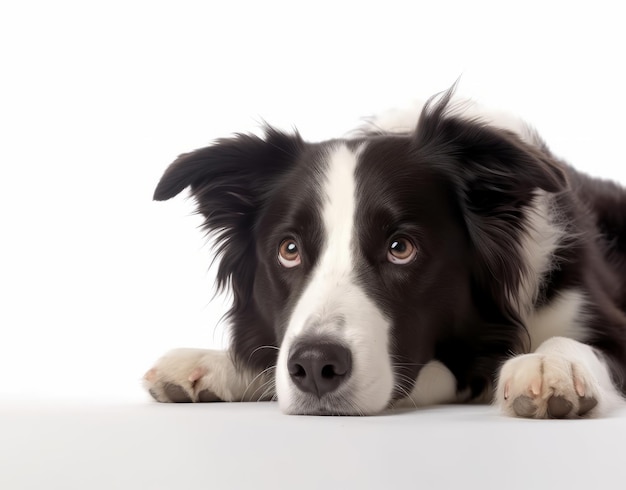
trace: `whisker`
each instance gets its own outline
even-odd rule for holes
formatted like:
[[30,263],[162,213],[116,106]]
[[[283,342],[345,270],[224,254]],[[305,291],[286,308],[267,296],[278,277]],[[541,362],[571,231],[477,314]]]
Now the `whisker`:
[[253,355],[258,351],[264,349],[274,349],[278,351],[280,350],[280,348],[275,346],[269,345],[264,345],[256,348],[251,352],[249,356],[248,361],[250,361]]
[[395,373],[397,377],[398,378],[407,382],[408,385],[414,385],[416,380],[413,378],[409,376],[405,375],[401,373]]
[[247,400],[254,401],[256,397],[256,393],[260,391],[262,391],[261,395],[256,400],[257,402],[260,401],[268,387],[271,387],[272,384],[272,380],[267,380],[256,388],[251,394]]
[[[250,388],[258,378],[275,368],[277,366],[270,366],[259,373],[249,382],[245,389],[243,395],[242,393],[241,401],[244,401],[247,393]],[[259,390],[258,389],[258,387],[252,394],[253,397],[255,392]],[[264,382],[262,386],[265,384]]]
[[353,413],[359,416],[365,416],[364,412],[362,411],[356,402],[350,399],[343,397],[341,397],[341,401],[345,404],[346,404],[352,409]]
[[414,399],[412,398],[410,393],[409,393],[405,387],[398,383],[393,388],[406,395],[403,397],[409,399],[416,409],[418,406]]
[[348,402],[351,407],[356,410],[357,415],[361,416],[359,417],[363,417],[365,416],[365,412],[362,411],[357,404],[351,401],[350,401]]
[[396,371],[395,373],[394,371],[394,378],[397,380],[403,380],[407,386],[411,386],[410,385],[415,383],[417,379],[413,376],[409,376],[400,372]]
[[416,379],[412,377],[406,375],[396,371],[395,375],[398,382],[394,384],[394,389],[404,395],[404,398],[408,398],[415,407],[415,408],[419,408],[415,401],[412,397],[411,394],[415,386]]
[[[266,383],[266,385],[268,385],[267,389],[263,392],[257,401],[257,402],[261,402],[267,395],[271,393],[275,393],[275,385],[272,380],[271,382]],[[276,395],[274,394],[273,394],[272,398]]]

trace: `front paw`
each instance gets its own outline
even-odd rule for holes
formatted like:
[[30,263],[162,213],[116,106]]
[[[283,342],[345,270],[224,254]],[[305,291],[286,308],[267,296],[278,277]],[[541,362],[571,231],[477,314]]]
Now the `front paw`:
[[235,400],[240,387],[241,382],[238,378],[235,368],[226,352],[220,351],[193,349],[176,349],[168,353],[157,361],[155,365],[144,375],[143,382],[144,386],[153,398],[160,402],[172,402],[176,403],[230,401]]
[[583,363],[571,360],[561,354],[542,354],[537,353],[518,356],[507,361],[501,369],[497,391],[497,402],[508,415],[529,418],[572,418],[592,416],[599,401],[599,393],[598,384],[590,371]]

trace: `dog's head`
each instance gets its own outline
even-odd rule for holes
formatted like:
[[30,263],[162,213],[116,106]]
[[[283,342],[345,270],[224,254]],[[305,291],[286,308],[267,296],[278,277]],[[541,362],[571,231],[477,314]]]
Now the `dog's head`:
[[525,212],[539,189],[553,193],[563,186],[563,175],[542,150],[526,143],[514,135],[479,122],[453,117],[446,110],[451,93],[425,107],[414,131],[406,134],[367,134],[349,139],[307,144],[301,137],[267,129],[264,138],[243,134],[179,157],[166,171],[154,194],[157,200],[170,199],[189,185],[208,230],[214,234],[220,256],[218,284],[233,289],[234,301],[231,311],[233,354],[242,367],[262,369],[276,365],[276,388],[281,409],[289,413],[375,414],[409,393],[422,365],[436,358],[445,362],[457,377],[459,388],[480,392],[495,372],[494,357],[505,355],[519,341],[517,312],[510,302],[525,271],[518,244],[525,225]]

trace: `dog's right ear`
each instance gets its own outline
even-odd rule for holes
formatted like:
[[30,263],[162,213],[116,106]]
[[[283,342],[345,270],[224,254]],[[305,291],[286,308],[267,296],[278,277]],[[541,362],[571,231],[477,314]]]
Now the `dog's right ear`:
[[213,234],[217,248],[217,255],[221,257],[217,276],[219,289],[231,284],[235,296],[234,310],[248,301],[254,272],[256,268],[255,241],[255,224],[264,200],[274,184],[297,160],[305,144],[298,134],[286,134],[267,127],[264,139],[253,135],[238,135],[232,138],[219,140],[214,145],[182,155],[167,168],[154,193],[154,200],[169,200],[190,185],[198,210],[205,218],[204,228]]
[[154,200],[162,201],[174,197],[187,187],[191,186],[192,193],[202,205],[201,198],[208,198],[212,201],[220,202],[220,195],[230,195],[234,192],[244,197],[253,192],[255,185],[268,180],[296,158],[305,143],[298,134],[286,134],[268,127],[263,138],[247,134],[240,134],[232,138],[218,140],[214,145],[181,155],[167,168],[154,193]]

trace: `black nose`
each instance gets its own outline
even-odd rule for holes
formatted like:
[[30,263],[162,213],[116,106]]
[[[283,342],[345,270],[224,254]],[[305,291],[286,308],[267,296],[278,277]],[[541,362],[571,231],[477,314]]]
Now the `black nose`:
[[288,360],[288,371],[293,382],[301,391],[314,394],[320,397],[335,390],[349,377],[352,365],[352,358],[350,350],[342,345],[331,341],[307,339],[293,345]]

